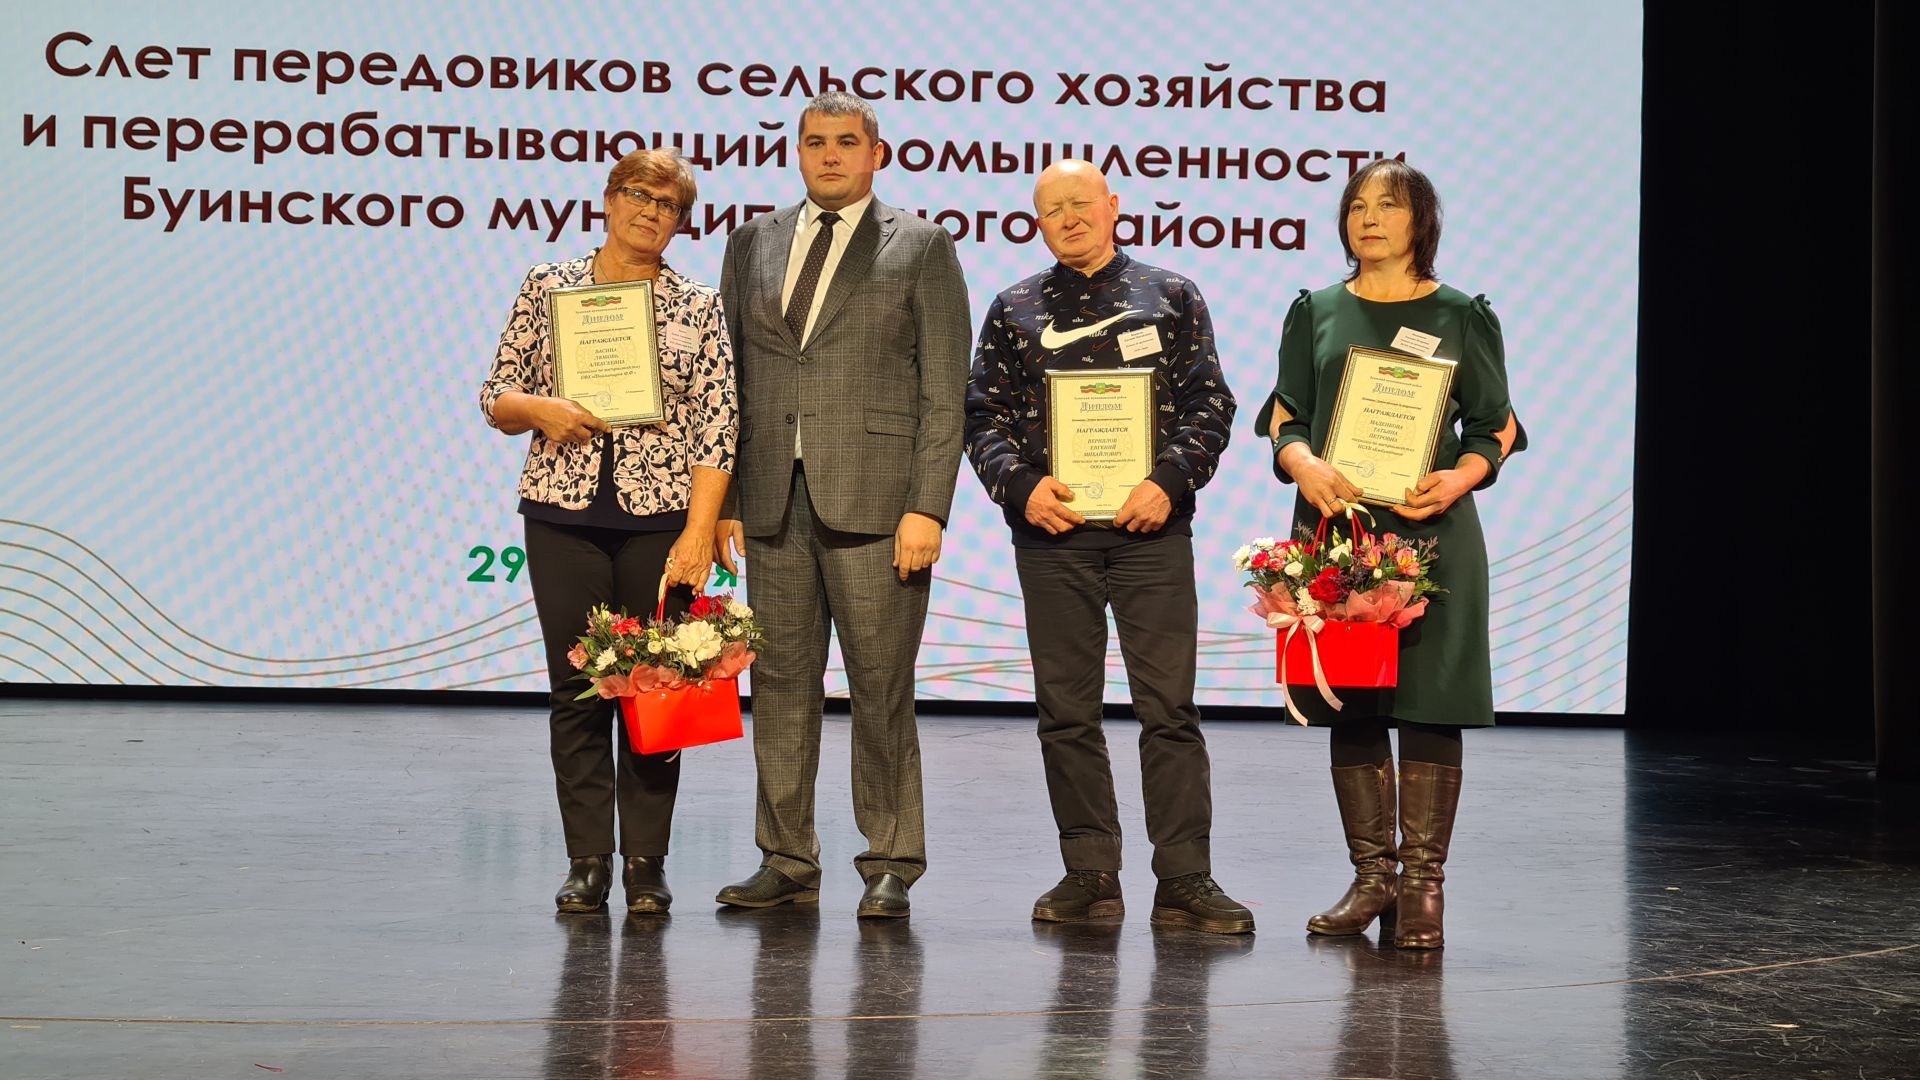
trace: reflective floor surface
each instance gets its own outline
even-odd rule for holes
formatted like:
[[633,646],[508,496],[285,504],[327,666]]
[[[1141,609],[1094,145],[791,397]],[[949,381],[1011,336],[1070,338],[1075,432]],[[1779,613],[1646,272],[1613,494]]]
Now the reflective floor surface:
[[550,898],[566,868],[539,711],[500,709],[99,704],[12,699],[0,701],[0,1071],[5,1080],[120,1077],[733,1077],[802,1078],[1913,1077],[1920,1074],[1920,837],[1911,807],[1877,792],[1863,764],[1741,743],[1601,731],[1506,728],[1468,733],[1465,793],[1448,873],[1448,949],[1404,954],[1368,938],[1308,939],[1304,919],[1337,897],[1348,875],[1326,767],[1326,733],[1258,722],[1213,724],[1216,877],[1257,913],[1258,934],[1234,939],[1150,928],[1151,878],[1141,824],[1135,724],[1109,725],[1128,838],[1124,921],[1035,925],[1027,912],[1060,872],[1030,721],[923,720],[931,867],[904,922],[857,922],[846,719],[828,718],[819,809],[827,878],[818,908],[717,910],[712,892],[754,868],[752,752],[744,741],[689,752],[668,868],[677,897],[671,920],[554,915]]

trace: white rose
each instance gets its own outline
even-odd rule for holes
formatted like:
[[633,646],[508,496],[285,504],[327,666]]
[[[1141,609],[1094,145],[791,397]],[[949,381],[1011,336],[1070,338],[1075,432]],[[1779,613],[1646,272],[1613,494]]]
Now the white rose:
[[1375,580],[1381,580],[1384,573],[1382,569],[1377,568],[1372,571],[1372,578]]
[[662,651],[665,646],[662,640],[654,638],[647,641],[647,651],[651,654],[657,655]]
[[1293,561],[1286,564],[1284,571],[1287,576],[1297,578],[1301,576],[1304,571],[1303,564],[1298,561]]
[[690,660],[697,663],[704,662],[717,656],[724,647],[725,642],[717,630],[708,622],[702,620],[685,623],[676,630],[673,640],[677,649]]

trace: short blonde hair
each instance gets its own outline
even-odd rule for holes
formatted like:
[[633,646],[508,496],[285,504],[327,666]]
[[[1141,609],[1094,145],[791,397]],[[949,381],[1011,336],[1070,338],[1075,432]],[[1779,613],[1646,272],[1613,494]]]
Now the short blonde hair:
[[610,171],[602,199],[611,200],[616,190],[626,186],[645,187],[671,185],[674,190],[673,199],[682,205],[681,225],[687,220],[697,199],[697,185],[691,165],[676,148],[670,146],[657,149],[642,149],[631,152],[621,158]]

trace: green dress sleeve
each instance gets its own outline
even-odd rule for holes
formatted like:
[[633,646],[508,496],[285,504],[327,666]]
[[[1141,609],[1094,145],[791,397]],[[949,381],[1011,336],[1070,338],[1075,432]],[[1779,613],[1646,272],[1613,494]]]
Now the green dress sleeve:
[[[1500,324],[1484,294],[1474,296],[1467,312],[1462,356],[1456,372],[1455,398],[1459,405],[1461,453],[1477,453],[1490,464],[1488,474],[1475,490],[1492,486],[1506,458],[1527,448],[1527,434],[1517,419],[1510,400],[1504,358],[1504,344]],[[1510,452],[1503,454],[1498,435],[1512,418],[1517,432]]]
[[[1260,438],[1272,440],[1271,462],[1275,475],[1283,482],[1291,482],[1291,478],[1279,464],[1279,453],[1286,446],[1294,442],[1309,443],[1312,423],[1311,406],[1315,399],[1317,373],[1312,352],[1314,322],[1309,291],[1303,289],[1290,307],[1284,323],[1282,341],[1279,349],[1276,387],[1257,414],[1255,425]],[[1283,423],[1277,436],[1271,436],[1271,423],[1276,403],[1292,415],[1292,419]]]

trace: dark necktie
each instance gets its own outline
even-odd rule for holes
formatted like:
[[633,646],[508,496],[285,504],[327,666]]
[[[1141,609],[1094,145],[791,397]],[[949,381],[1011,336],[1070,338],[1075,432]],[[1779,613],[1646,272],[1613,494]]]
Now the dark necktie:
[[816,220],[818,224],[816,235],[810,246],[784,315],[785,320],[797,341],[802,341],[817,286],[832,244],[834,227],[841,219],[835,212],[823,212]]

